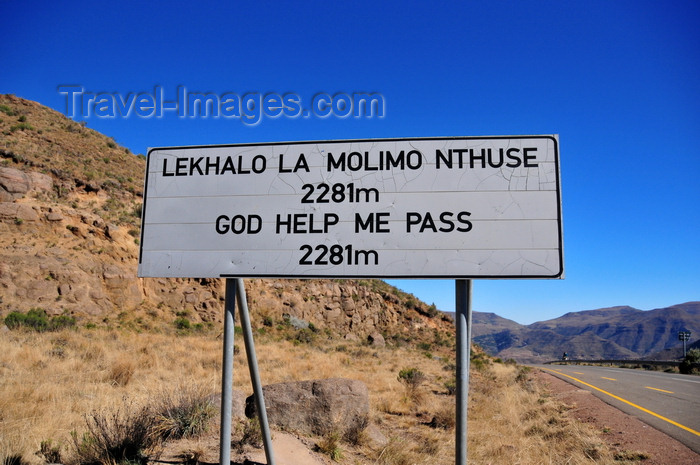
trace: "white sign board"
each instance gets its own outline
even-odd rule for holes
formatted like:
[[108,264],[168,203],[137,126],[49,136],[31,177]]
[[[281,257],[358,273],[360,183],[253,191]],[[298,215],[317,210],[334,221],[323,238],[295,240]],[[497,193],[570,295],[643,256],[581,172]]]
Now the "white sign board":
[[558,141],[557,135],[536,136],[353,140],[162,148],[150,149],[148,156],[138,275],[144,277],[288,277],[563,278],[562,233]]

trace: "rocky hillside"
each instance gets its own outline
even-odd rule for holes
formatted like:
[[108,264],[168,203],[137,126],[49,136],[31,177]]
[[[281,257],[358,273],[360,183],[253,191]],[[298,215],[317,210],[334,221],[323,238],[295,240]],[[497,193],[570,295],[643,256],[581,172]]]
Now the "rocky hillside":
[[661,351],[680,354],[678,332],[682,330],[691,331],[693,342],[700,334],[700,302],[690,302],[665,308],[646,311],[624,306],[570,313],[555,319],[524,326],[491,314],[474,313],[474,341],[493,355],[530,362],[539,362],[556,359],[566,352],[573,358],[588,359],[623,359],[658,358]]
[[[223,311],[223,279],[140,279],[136,277],[140,218],[145,159],[120,146],[113,140],[39,104],[10,95],[0,95],[0,318],[12,311],[24,312],[39,307],[51,315],[73,315],[80,324],[158,328],[183,318],[195,324],[220,322]],[[246,280],[249,303],[254,324],[260,326],[295,317],[336,335],[363,338],[376,333],[397,338],[418,340],[451,334],[453,329],[450,319],[411,296],[377,280],[252,280]]]

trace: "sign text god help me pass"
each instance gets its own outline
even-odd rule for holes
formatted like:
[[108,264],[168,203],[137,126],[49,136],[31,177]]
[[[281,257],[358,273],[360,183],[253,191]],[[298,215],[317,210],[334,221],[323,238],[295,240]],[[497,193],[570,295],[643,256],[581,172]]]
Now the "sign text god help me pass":
[[486,278],[563,278],[562,236],[558,136],[533,136],[352,140],[190,147],[157,148],[149,150],[138,276],[153,277],[347,277]]

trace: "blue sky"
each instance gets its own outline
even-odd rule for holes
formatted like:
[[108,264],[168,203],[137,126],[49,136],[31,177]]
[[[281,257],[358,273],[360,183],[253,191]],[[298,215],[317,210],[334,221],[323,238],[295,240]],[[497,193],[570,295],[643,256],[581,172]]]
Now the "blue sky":
[[[148,147],[278,141],[443,136],[559,134],[563,207],[566,279],[562,280],[474,280],[473,310],[496,313],[524,324],[547,319],[569,312],[618,305],[649,309],[700,299],[700,207],[700,155],[700,33],[697,27],[700,3],[694,1],[464,2],[457,6],[440,2],[270,2],[232,2],[222,9],[217,2],[71,2],[2,2],[0,92],[27,98],[67,113],[66,97],[57,91],[60,85],[77,85],[89,92],[131,93],[152,92],[157,85],[172,99],[181,85],[192,91],[222,93],[295,93],[306,101],[318,93],[379,92],[385,99],[384,118],[292,117],[263,118],[256,126],[225,118],[180,118],[170,113],[161,118],[87,117],[87,126],[107,134],[136,153],[146,153]],[[454,311],[454,282],[447,280],[403,280],[390,282],[443,310]]]

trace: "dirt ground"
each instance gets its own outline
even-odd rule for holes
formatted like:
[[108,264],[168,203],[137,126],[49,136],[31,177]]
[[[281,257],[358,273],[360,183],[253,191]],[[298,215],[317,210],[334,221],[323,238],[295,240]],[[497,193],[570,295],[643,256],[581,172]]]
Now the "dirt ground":
[[700,456],[680,442],[653,428],[636,418],[626,414],[607,404],[588,391],[579,388],[550,374],[537,370],[537,375],[542,383],[550,389],[553,395],[572,407],[571,413],[579,420],[593,425],[597,430],[601,431],[601,438],[613,447],[614,451],[621,456],[632,457],[634,453],[643,453],[649,457],[639,462],[645,465],[695,465],[700,464]]
[[[153,465],[168,464],[197,463],[203,465],[217,465],[219,461],[219,440],[218,431],[196,440],[182,440],[172,444],[159,459],[152,462]],[[285,432],[273,431],[271,436],[276,465],[328,465],[334,463],[327,457],[313,451],[313,442]],[[244,451],[231,450],[231,465],[263,465],[267,464],[264,449],[246,446]]]

